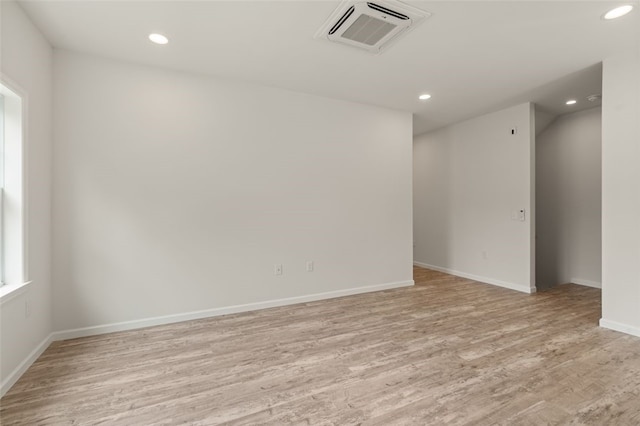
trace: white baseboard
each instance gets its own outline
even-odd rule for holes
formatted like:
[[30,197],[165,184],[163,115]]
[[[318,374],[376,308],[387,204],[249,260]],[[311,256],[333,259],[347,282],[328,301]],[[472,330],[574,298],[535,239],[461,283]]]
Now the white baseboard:
[[27,370],[49,346],[53,340],[53,335],[49,334],[3,381],[0,386],[0,397],[4,396],[8,390],[12,387]]
[[590,287],[601,289],[602,287],[601,283],[599,282],[577,278],[571,278],[570,282],[574,284]]
[[616,331],[635,336],[640,337],[640,328],[638,327],[628,325],[614,321],[608,320],[601,318],[599,324],[601,327]]
[[461,277],[501,287],[518,291],[529,294],[536,293],[536,287],[526,287],[528,286],[498,280],[491,278],[476,275],[441,267],[420,262],[414,261],[414,265]]
[[132,330],[156,325],[160,325],[237,313],[308,302],[392,289],[413,286],[414,280],[380,284],[294,297],[219,308],[149,318],[75,329],[53,332],[39,344],[17,368],[2,382],[0,389],[0,397],[4,395],[18,380],[22,375],[48,347],[54,341],[103,334],[112,332]]
[[346,296],[411,286],[415,285],[414,280],[409,280],[347,289],[301,296],[273,300],[204,310],[135,320],[102,325],[53,332],[53,340],[56,341],[122,331],[132,330],[147,327],[218,316],[237,313],[309,302]]

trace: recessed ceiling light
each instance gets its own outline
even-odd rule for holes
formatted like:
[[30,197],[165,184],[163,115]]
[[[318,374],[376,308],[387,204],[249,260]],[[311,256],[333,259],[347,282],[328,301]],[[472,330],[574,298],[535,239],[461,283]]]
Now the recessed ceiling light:
[[567,102],[566,100],[566,105],[573,105],[577,103],[577,101],[575,100],[568,100]]
[[423,94],[419,96],[419,99],[422,100],[427,100],[431,98],[431,95],[429,94]]
[[633,5],[625,5],[613,9],[608,12],[604,15],[604,19],[609,20],[618,18],[627,14],[633,9]]
[[163,45],[168,43],[168,38],[161,34],[153,33],[148,36],[149,40],[157,44],[159,44]]

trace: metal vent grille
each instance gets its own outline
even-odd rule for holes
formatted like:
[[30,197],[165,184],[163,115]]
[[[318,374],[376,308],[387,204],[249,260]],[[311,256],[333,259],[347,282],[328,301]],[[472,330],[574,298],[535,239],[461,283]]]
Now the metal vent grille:
[[418,24],[431,14],[396,0],[377,0],[373,2],[364,0],[343,0],[323,25],[316,33],[315,38],[323,39],[362,49],[377,55],[398,39],[404,36]]
[[342,35],[342,37],[351,40],[371,46],[375,45],[377,43],[384,37],[397,27],[396,26],[388,22],[363,14],[362,13],[354,22]]
[[406,20],[410,19],[409,18],[409,17],[403,14],[385,7],[379,5],[374,3],[368,2],[367,4],[369,8],[371,8],[390,15],[399,19]]
[[354,11],[355,9],[352,5],[348,10],[332,28],[329,32],[329,36],[335,33],[344,23],[351,15]]

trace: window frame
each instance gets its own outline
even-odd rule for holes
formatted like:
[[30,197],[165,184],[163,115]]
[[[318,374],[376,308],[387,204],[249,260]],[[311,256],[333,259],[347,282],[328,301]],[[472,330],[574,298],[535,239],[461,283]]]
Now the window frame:
[[27,223],[26,162],[27,96],[21,88],[0,72],[0,94],[3,98],[2,113],[2,162],[1,208],[0,223],[0,305],[26,290],[29,283],[27,270]]

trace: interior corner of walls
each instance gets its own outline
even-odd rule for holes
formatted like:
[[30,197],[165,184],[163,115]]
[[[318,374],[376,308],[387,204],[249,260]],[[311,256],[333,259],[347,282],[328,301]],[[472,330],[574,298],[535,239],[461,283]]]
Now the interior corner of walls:
[[410,280],[370,285],[314,294],[225,307],[142,319],[73,329],[55,331],[51,333],[44,339],[5,377],[1,377],[0,390],[0,397],[6,393],[44,352],[52,342],[57,341],[91,336],[115,332],[126,331],[155,326],[245,312],[317,301],[354,295],[398,289],[415,285],[414,280]]
[[24,253],[21,268],[16,268],[17,284],[30,280],[34,281],[8,303],[2,306],[3,324],[5,331],[2,336],[2,365],[1,392],[5,393],[49,345],[52,319],[51,280],[51,190],[53,106],[52,102],[53,84],[52,47],[42,33],[23,10],[18,1],[2,2],[2,80],[21,100],[22,123],[16,124],[21,132],[22,145],[20,162],[24,164],[20,173],[23,185],[19,190],[23,197],[20,228],[24,229],[20,238],[21,246],[18,250]]
[[33,351],[10,373],[5,377],[2,378],[2,382],[0,385],[0,397],[4,396],[9,390],[20,378],[36,360],[40,357],[53,341],[53,333],[44,338]]
[[602,287],[601,282],[590,280],[578,278],[571,278],[569,281],[574,284],[575,284],[588,287],[601,289]]
[[478,275],[448,268],[417,261],[414,261],[414,265],[425,268],[464,278],[481,283],[488,284],[496,286],[529,294],[535,293],[536,289],[535,285],[525,285],[503,281],[488,277]]

